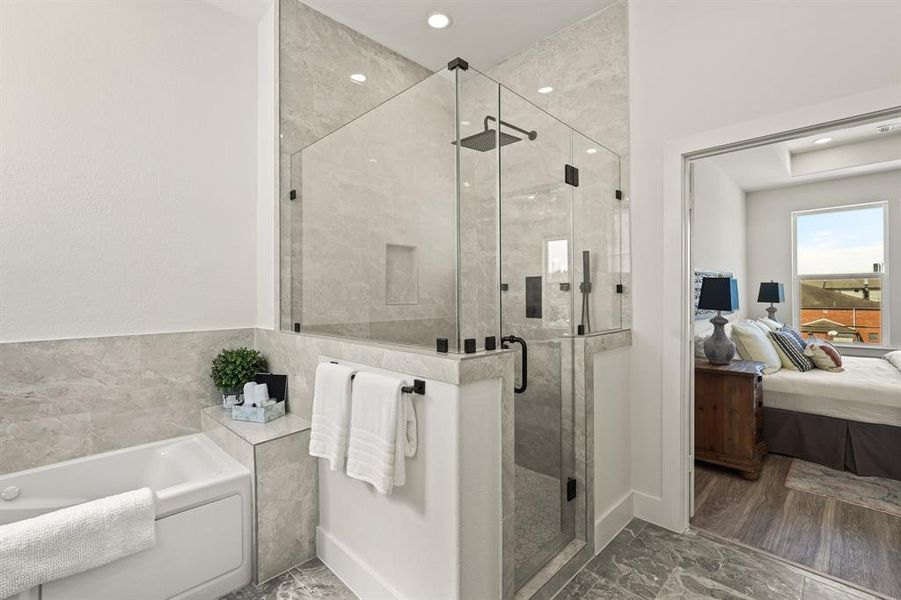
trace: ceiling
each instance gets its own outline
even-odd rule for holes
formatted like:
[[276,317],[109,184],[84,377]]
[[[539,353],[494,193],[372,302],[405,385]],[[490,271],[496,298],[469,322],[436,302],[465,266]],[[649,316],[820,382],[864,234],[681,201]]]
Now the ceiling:
[[[459,55],[477,68],[486,68],[512,53],[549,36],[559,30],[611,4],[612,0],[326,0],[303,0],[311,7],[431,70],[436,71],[446,66],[449,60]],[[452,17],[452,24],[444,30],[433,29],[426,24],[427,17],[437,11]]]
[[[820,132],[816,135],[711,157],[712,162],[734,180],[744,191],[749,192],[879,172],[901,169],[901,117],[893,119],[831,131]],[[895,127],[888,133],[880,133],[877,127],[890,124]],[[815,139],[831,138],[828,143],[816,144]]]

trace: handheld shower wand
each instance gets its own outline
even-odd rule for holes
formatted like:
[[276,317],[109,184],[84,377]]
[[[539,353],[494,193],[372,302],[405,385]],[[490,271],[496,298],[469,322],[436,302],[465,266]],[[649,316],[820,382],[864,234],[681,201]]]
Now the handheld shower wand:
[[582,298],[581,323],[579,327],[579,334],[583,335],[591,332],[589,295],[591,292],[590,269],[590,252],[587,250],[583,250],[582,255],[583,282],[579,285]]

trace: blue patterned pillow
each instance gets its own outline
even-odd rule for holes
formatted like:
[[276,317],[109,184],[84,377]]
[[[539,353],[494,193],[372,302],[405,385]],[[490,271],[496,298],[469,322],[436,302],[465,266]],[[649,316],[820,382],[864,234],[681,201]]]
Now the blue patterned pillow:
[[778,331],[770,332],[769,335],[774,344],[779,348],[797,369],[801,372],[811,371],[814,367],[813,361],[804,354],[805,345],[799,342],[798,338],[788,330],[791,328],[783,328]]
[[787,325],[785,325],[778,331],[782,331],[789,334],[796,340],[798,344],[802,349],[806,348],[807,344],[802,335],[799,331]]

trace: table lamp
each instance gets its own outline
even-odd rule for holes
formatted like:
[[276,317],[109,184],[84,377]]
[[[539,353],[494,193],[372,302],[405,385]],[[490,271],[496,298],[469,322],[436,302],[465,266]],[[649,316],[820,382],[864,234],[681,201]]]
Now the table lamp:
[[775,303],[780,303],[784,302],[784,284],[771,281],[772,282],[762,282],[760,285],[757,302],[770,303],[770,306],[766,310],[769,319],[775,321],[775,314],[777,310],[773,305]]
[[729,321],[721,316],[722,311],[732,312],[739,308],[737,280],[727,277],[719,278],[703,277],[698,306],[700,310],[716,310],[718,314],[709,321],[714,325],[714,333],[704,342],[703,349],[710,364],[725,365],[731,362],[735,354],[735,346],[725,333],[724,326]]

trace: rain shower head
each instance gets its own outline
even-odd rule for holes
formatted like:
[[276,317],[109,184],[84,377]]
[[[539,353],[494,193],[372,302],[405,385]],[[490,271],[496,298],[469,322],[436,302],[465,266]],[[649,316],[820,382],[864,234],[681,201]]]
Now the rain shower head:
[[[496,130],[492,128],[488,129],[461,139],[459,144],[463,147],[483,152],[495,149],[496,143]],[[500,134],[500,143],[502,147],[522,140],[521,138],[502,132]],[[453,144],[457,144],[454,140]]]
[[[494,149],[496,145],[497,131],[493,128],[489,128],[489,121],[497,121],[494,117],[489,115],[484,118],[484,128],[481,132],[465,137],[460,140],[460,146],[478,151],[485,152]],[[500,121],[501,126],[512,129],[523,134],[530,140],[535,140],[537,137],[537,131],[529,131],[503,121]],[[523,140],[522,138],[511,135],[501,131],[499,135],[501,147]],[[456,144],[456,140],[451,143]]]

